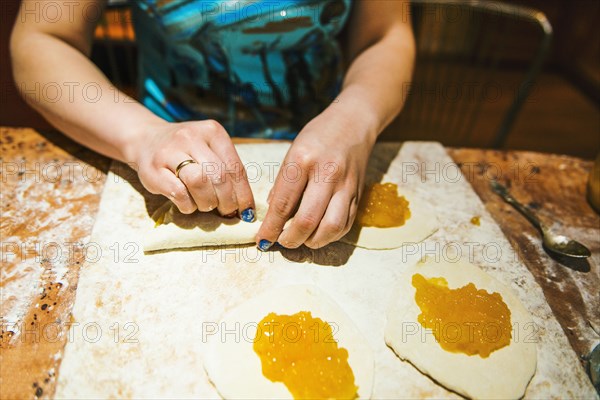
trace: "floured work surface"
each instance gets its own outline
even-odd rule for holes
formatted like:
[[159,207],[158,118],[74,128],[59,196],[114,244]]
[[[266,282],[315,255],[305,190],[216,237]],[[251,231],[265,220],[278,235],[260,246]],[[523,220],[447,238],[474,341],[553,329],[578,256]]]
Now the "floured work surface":
[[[408,244],[400,249],[375,251],[336,243],[319,250],[300,249],[260,253],[253,247],[225,247],[144,254],[141,245],[144,234],[155,225],[150,216],[165,200],[140,194],[134,172],[115,164],[108,178],[92,240],[101,250],[95,263],[88,255],[88,264],[82,268],[73,315],[73,327],[59,372],[56,396],[60,398],[135,397],[219,397],[202,367],[208,336],[225,313],[246,300],[271,288],[293,284],[314,284],[330,296],[348,315],[365,336],[375,355],[373,398],[457,397],[396,356],[384,343],[385,314],[400,275],[424,255],[451,259],[465,257],[513,290],[532,316],[534,324],[530,336],[522,339],[537,341],[537,371],[527,389],[525,398],[572,397],[595,397],[595,392],[532,276],[520,261],[467,182],[438,143],[409,143],[400,146],[396,144],[377,145],[371,164],[418,196],[440,220],[440,229],[421,244]],[[257,145],[258,165],[282,160],[287,144]],[[472,217],[479,217],[480,225],[471,223]]]
[[[584,367],[588,364],[585,358],[600,341],[600,298],[598,291],[600,284],[600,214],[595,213],[586,198],[588,177],[594,163],[567,156],[527,152],[505,152],[490,150],[460,149],[447,149],[448,153],[461,164],[461,169],[492,216],[500,225],[504,233],[543,289],[546,299]],[[583,243],[593,252],[589,260],[552,258],[543,248],[538,230],[515,209],[490,190],[489,183],[494,178],[510,188],[513,197],[534,209],[542,222]]]

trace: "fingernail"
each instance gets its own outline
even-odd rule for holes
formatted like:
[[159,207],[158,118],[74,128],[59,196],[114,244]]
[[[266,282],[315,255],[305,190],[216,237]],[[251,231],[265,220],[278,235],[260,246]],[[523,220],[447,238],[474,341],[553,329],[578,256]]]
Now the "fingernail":
[[233,217],[237,216],[237,210],[229,214],[222,216],[225,218],[235,218]]
[[259,241],[258,248],[259,250],[264,252],[268,250],[272,245],[272,242],[269,241],[265,239],[263,239]]
[[252,208],[246,208],[241,214],[241,219],[246,222],[252,222],[255,220],[255,216],[254,209]]

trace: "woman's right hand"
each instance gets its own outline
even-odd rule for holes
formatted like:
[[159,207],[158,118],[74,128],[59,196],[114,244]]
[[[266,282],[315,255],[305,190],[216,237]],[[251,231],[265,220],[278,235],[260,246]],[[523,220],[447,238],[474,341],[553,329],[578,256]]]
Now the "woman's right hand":
[[[151,193],[164,195],[172,201],[182,213],[191,214],[197,209],[202,212],[210,211],[216,208],[221,215],[231,217],[237,214],[246,222],[253,222],[255,208],[253,195],[249,185],[245,169],[227,132],[218,122],[211,120],[199,121],[176,123],[166,122],[151,126],[131,143],[129,153],[143,185]],[[194,160],[196,163],[189,163],[180,169],[179,177],[176,176],[176,167],[185,160]]]

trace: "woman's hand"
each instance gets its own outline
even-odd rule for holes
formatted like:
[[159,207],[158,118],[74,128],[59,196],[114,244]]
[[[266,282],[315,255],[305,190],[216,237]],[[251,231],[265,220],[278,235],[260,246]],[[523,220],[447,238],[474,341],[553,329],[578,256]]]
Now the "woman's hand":
[[[303,243],[312,248],[321,247],[342,237],[350,228],[354,220],[363,184],[367,161],[377,136],[395,117],[402,108],[407,85],[410,81],[415,54],[415,47],[408,13],[409,1],[399,0],[386,2],[364,1],[356,3],[349,26],[349,45],[347,50],[352,61],[345,77],[342,90],[336,101],[306,126],[295,140],[286,157],[271,193],[268,212],[257,236],[258,248],[265,251],[276,241],[286,247],[297,247]],[[300,175],[296,177],[293,171],[298,171]],[[293,214],[290,224],[285,224]]]
[[[226,130],[216,121],[208,120],[179,123],[161,123],[150,126],[130,146],[130,154],[143,186],[152,193],[164,195],[174,202],[182,213],[189,214],[197,209],[204,212],[217,208],[221,215],[230,217],[238,213],[245,222],[254,221],[254,200],[244,167]],[[184,160],[194,160],[196,163],[189,163],[180,169],[178,178],[175,173],[177,168]]]
[[312,120],[297,136],[286,156],[269,197],[269,209],[257,236],[258,248],[266,251],[275,241],[287,248],[296,248],[303,244],[312,248],[319,248],[339,239],[349,231],[354,221],[360,196],[362,192],[367,162],[375,141],[375,135],[352,123],[354,119],[338,110],[329,110]]

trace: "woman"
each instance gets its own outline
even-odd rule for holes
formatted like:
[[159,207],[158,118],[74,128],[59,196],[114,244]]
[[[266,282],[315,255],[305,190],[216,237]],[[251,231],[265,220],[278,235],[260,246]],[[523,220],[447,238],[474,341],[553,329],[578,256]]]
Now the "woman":
[[[141,104],[112,88],[109,81],[89,60],[94,29],[107,0],[54,1],[52,11],[44,0],[23,0],[10,42],[15,80],[19,88],[26,88],[26,100],[59,130],[94,150],[134,166],[146,190],[169,197],[183,213],[217,209],[222,216],[238,216],[248,223],[254,221],[254,199],[243,168],[229,135],[294,138],[281,167],[294,162],[301,178],[290,181],[278,175],[269,197],[269,208],[256,239],[260,250],[266,250],[275,242],[292,249],[303,244],[316,249],[341,238],[352,227],[362,189],[367,161],[379,133],[402,110],[404,87],[410,80],[414,59],[414,42],[409,20],[407,1],[371,0],[225,1],[182,0],[136,0],[132,5],[140,54]],[[348,22],[348,55],[351,62],[343,75],[335,35]],[[31,95],[31,88],[45,88],[49,82],[64,89],[61,96]]]

